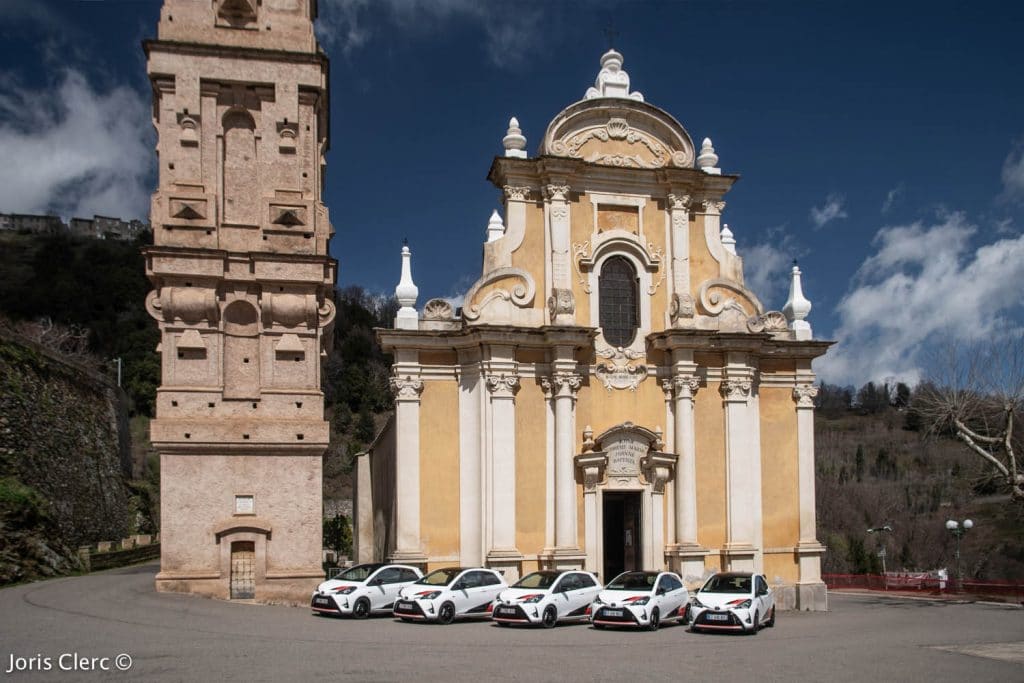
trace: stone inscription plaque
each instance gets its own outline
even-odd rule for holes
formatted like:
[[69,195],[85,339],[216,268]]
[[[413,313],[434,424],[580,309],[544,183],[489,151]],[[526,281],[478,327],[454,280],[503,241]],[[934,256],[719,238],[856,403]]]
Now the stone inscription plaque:
[[640,460],[648,453],[648,444],[644,441],[628,438],[623,438],[607,444],[605,448],[608,458],[607,471],[609,475],[618,476],[638,476],[640,471]]
[[254,496],[248,495],[240,495],[235,497],[235,515],[249,515],[254,514]]

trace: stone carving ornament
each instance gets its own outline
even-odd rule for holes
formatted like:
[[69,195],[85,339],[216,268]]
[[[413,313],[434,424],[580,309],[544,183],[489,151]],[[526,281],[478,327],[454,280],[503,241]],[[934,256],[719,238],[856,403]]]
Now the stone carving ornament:
[[575,312],[575,307],[574,298],[571,290],[562,288],[554,288],[547,302],[550,316],[553,320],[557,315],[566,314],[571,314]]
[[[534,300],[536,289],[533,278],[529,272],[521,269],[508,267],[493,270],[477,281],[466,295],[465,300],[469,305],[463,308],[463,317],[469,320],[475,320],[479,318],[483,310],[492,300],[499,299],[509,301],[520,308],[529,307]],[[479,302],[474,302],[475,297],[480,290],[487,285],[507,278],[522,280],[511,289],[497,289],[489,293]]]
[[793,397],[797,404],[798,408],[814,408],[814,400],[819,391],[818,387],[808,384],[795,386],[793,390]]
[[486,384],[492,396],[507,398],[514,397],[520,386],[520,381],[517,375],[503,374],[491,374],[486,377]]
[[755,333],[762,333],[775,334],[788,332],[788,322],[784,314],[778,311],[770,311],[762,315],[750,317],[747,322],[747,327],[750,332]]
[[526,201],[529,199],[531,192],[531,188],[505,185],[503,188],[506,199],[517,201]]
[[634,360],[642,358],[645,354],[628,349],[619,347],[598,350],[597,355],[611,361],[610,363],[598,363],[595,368],[594,373],[609,392],[613,389],[629,389],[635,392],[639,384],[648,376],[648,367],[644,364],[629,364]]
[[727,378],[722,380],[720,390],[723,396],[727,401],[734,402],[746,402],[750,395],[752,388],[752,380],[749,378]]
[[451,305],[447,300],[439,298],[435,298],[428,301],[424,307],[424,320],[450,321],[454,319],[454,311]]
[[409,375],[403,376],[395,376],[390,379],[390,384],[398,401],[418,401],[424,387],[423,381],[416,377]]

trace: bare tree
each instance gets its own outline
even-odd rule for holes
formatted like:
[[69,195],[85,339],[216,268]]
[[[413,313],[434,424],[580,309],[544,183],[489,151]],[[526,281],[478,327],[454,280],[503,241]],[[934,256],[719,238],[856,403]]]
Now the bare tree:
[[1024,506],[1024,475],[1019,468],[1017,456],[1022,444],[1014,429],[1024,407],[1024,336],[1017,334],[998,341],[968,346],[951,343],[944,344],[934,356],[930,376],[918,388],[912,406],[921,416],[924,425],[933,433],[952,433],[971,451],[990,465],[1002,485],[1009,490],[1012,500]]

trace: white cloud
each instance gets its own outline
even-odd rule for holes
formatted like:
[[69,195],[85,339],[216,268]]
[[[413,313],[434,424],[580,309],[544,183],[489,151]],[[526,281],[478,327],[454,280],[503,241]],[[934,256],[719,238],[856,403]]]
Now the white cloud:
[[1004,161],[1002,168],[1001,176],[1003,187],[1002,198],[1009,201],[1024,202],[1024,144],[1018,144],[1010,152]]
[[791,261],[804,253],[795,243],[792,235],[786,232],[783,225],[768,231],[765,241],[746,247],[741,246],[739,253],[743,257],[745,285],[756,294],[767,309],[780,310],[788,294]]
[[903,196],[905,189],[904,184],[900,183],[893,189],[889,190],[883,203],[881,209],[881,213],[885,214],[889,212],[893,207]]
[[371,42],[378,33],[390,35],[394,32],[385,27],[371,25],[370,10],[382,13],[393,28],[406,33],[425,35],[438,29],[439,24],[455,20],[469,20],[478,27],[488,55],[492,63],[503,68],[511,68],[518,65],[543,42],[542,29],[547,8],[540,5],[472,0],[376,0],[372,3],[368,0],[321,0],[319,15],[316,27],[318,38],[325,48],[338,49],[347,55]]
[[843,208],[844,198],[840,195],[831,192],[826,198],[825,204],[820,208],[816,207],[812,207],[810,211],[810,217],[816,228],[821,228],[829,222],[833,220],[846,218],[848,215]]
[[154,139],[147,97],[123,85],[106,91],[95,90],[79,71],[67,70],[57,87],[30,90],[9,79],[0,80],[0,141],[4,162],[0,166],[0,211],[26,213],[54,213],[64,216],[89,216],[96,214],[127,218],[147,217],[151,182],[154,170]]
[[1024,234],[976,246],[971,241],[979,231],[962,213],[940,215],[930,226],[917,222],[906,226],[883,227],[872,241],[876,251],[863,262],[848,292],[836,308],[841,323],[834,336],[840,343],[815,365],[824,381],[841,384],[856,384],[893,377],[912,384],[920,379],[929,344],[941,339],[971,343],[1013,328],[1012,318],[1022,310],[1018,287],[1024,280]]

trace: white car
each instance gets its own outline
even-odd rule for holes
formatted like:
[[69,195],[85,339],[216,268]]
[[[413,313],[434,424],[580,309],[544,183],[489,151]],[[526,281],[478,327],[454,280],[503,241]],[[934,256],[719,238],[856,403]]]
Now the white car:
[[763,575],[739,572],[727,572],[713,575],[696,593],[693,600],[691,629],[695,632],[703,630],[737,631],[756,634],[761,626],[774,627],[775,619],[774,595]]
[[494,600],[508,585],[499,573],[491,569],[454,567],[435,570],[401,591],[393,609],[394,616],[405,621],[435,621],[442,624],[450,624],[455,618],[466,616],[489,617]]
[[642,627],[651,630],[657,630],[662,621],[675,620],[685,624],[688,618],[689,595],[679,576],[671,572],[630,571],[622,573],[605,586],[591,606],[591,618],[593,626],[598,629],[610,626]]
[[499,595],[492,610],[492,619],[501,626],[512,624],[540,624],[547,628],[553,628],[559,620],[584,620],[588,618],[587,609],[601,590],[600,583],[593,574],[581,571],[537,571],[526,576]]
[[321,583],[312,595],[311,608],[317,614],[348,615],[358,618],[364,618],[375,612],[390,612],[400,590],[422,577],[422,572],[414,566],[375,563],[357,565],[346,570],[333,579]]

